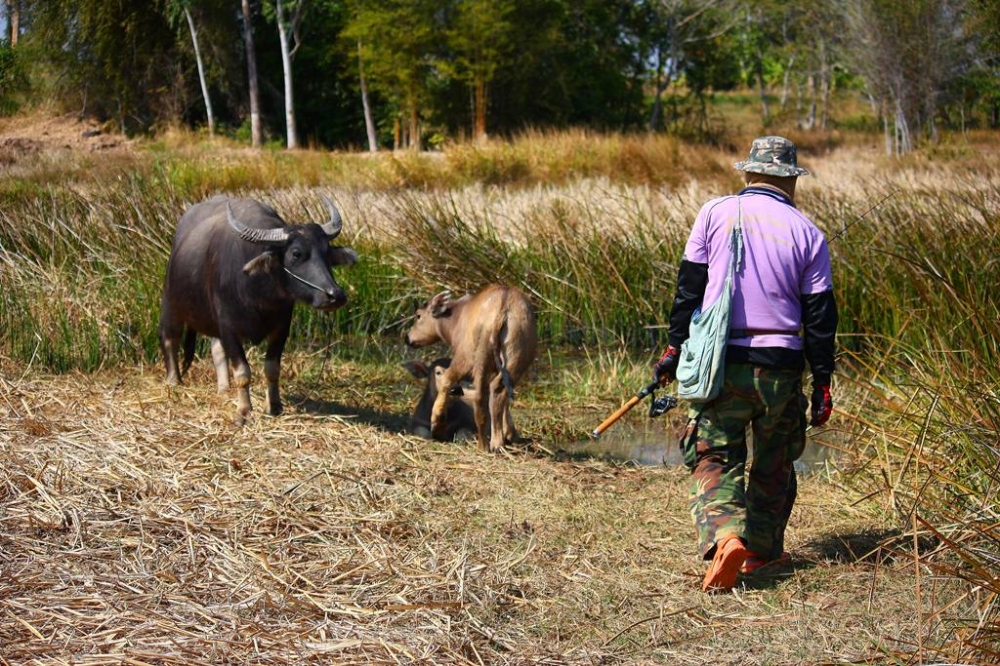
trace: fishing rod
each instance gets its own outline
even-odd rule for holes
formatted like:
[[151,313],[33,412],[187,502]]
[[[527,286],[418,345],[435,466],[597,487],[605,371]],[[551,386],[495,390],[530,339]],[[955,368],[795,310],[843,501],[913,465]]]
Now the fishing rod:
[[848,231],[853,226],[862,220],[870,213],[881,205],[892,196],[898,192],[898,190],[893,190],[887,194],[880,200],[869,207],[866,211],[844,226],[830,239],[828,244],[831,243]]

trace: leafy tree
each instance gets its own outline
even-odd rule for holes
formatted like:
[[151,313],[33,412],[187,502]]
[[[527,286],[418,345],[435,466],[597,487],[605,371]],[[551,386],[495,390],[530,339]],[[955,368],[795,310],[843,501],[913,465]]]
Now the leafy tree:
[[451,23],[446,32],[447,44],[453,54],[452,58],[440,60],[439,67],[447,74],[454,75],[469,86],[472,93],[473,138],[478,140],[486,137],[489,87],[511,47],[511,33],[513,26],[510,18],[515,8],[514,0],[457,0]]
[[394,132],[394,146],[420,147],[421,105],[428,99],[428,87],[432,69],[432,55],[440,35],[440,16],[436,13],[438,3],[432,0],[355,0],[350,3],[351,16],[344,32],[346,38],[361,45],[361,61],[373,87],[380,91],[398,110]]
[[265,4],[265,9],[269,17],[273,19],[278,29],[284,86],[284,99],[287,148],[292,149],[299,147],[296,128],[294,96],[294,85],[292,63],[301,43],[301,35],[300,30],[304,11],[307,5],[307,0],[275,0]]
[[[300,47],[295,57],[295,112],[300,141],[322,146],[351,148],[365,144],[366,132],[363,107],[359,102],[361,81],[358,66],[358,44],[341,37],[349,17],[345,3],[340,0],[309,0],[308,14],[302,22]],[[273,57],[279,49],[273,42],[274,31],[267,31],[267,36],[272,38],[272,42],[262,42],[263,68],[269,78],[280,75],[280,63]],[[372,105],[384,110],[386,106],[377,92],[369,92]],[[275,94],[276,104],[281,102]]]
[[969,0],[968,29],[975,45],[972,68],[967,75],[956,80],[953,87],[960,111],[960,122],[964,128],[966,120],[966,108],[970,117],[974,108],[981,104],[985,111],[986,121],[991,128],[1000,128],[1000,4],[994,0]]
[[915,135],[936,138],[939,103],[948,82],[966,73],[971,66],[967,37],[963,27],[965,4],[962,0],[846,0],[846,22],[851,41],[852,64],[861,74],[874,97],[879,101],[885,124],[887,153],[906,153],[915,147]]
[[711,0],[700,2],[689,0],[644,0],[639,4],[642,27],[640,33],[645,60],[651,64],[650,72],[653,103],[647,127],[652,130],[663,127],[662,96],[669,86],[683,75],[700,104],[704,102],[702,96],[709,87],[730,88],[734,80],[732,52],[721,38],[733,30],[737,17],[732,0]]
[[58,94],[67,101],[74,99],[84,110],[105,118],[116,118],[121,128],[127,131],[146,130],[156,122],[176,116],[178,101],[174,85],[178,61],[173,32],[166,20],[162,0],[120,0],[116,2],[97,0],[49,0],[32,4],[31,30],[23,36],[31,39],[35,52],[55,66],[59,79]]
[[209,135],[214,137],[215,131],[215,118],[210,96],[203,58],[198,39],[198,34],[194,19],[191,12],[191,6],[194,0],[168,0],[167,5],[168,16],[172,24],[178,25],[183,18],[188,27],[196,61],[200,85],[205,105]]

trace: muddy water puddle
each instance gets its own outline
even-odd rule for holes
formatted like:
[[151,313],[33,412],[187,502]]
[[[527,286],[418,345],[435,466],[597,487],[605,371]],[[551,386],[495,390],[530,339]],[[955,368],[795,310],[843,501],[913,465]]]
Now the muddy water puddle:
[[[558,454],[568,458],[599,459],[631,464],[657,466],[661,465],[678,466],[684,463],[678,444],[680,433],[679,429],[663,427],[662,422],[651,421],[649,425],[625,425],[617,424],[603,433],[597,440],[591,439],[568,444],[559,448]],[[797,471],[803,475],[825,470],[836,463],[841,447],[837,446],[831,432],[808,432],[806,450],[801,458],[795,463]],[[751,459],[753,446],[752,437],[748,436]]]

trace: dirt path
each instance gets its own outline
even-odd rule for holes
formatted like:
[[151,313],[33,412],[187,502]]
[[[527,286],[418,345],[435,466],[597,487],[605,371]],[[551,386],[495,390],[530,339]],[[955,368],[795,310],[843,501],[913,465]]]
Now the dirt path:
[[87,153],[131,150],[131,143],[128,139],[91,119],[80,119],[74,114],[56,116],[38,114],[0,119],[0,166],[9,165],[27,158],[43,155],[54,155],[83,152]]

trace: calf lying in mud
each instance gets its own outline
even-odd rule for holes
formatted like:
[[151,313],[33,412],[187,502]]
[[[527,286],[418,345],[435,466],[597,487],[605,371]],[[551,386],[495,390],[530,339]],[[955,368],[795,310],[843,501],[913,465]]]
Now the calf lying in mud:
[[529,300],[523,293],[512,287],[494,284],[486,286],[480,292],[453,300],[448,292],[439,293],[416,311],[413,325],[406,336],[407,344],[413,347],[423,347],[443,340],[452,350],[452,362],[442,373],[437,395],[432,406],[430,422],[432,434],[437,438],[443,437],[447,426],[446,411],[452,388],[467,376],[471,376],[473,387],[473,411],[479,447],[484,450],[501,451],[506,443],[518,441],[518,436],[510,414],[510,404],[515,386],[534,360],[537,346],[536,316]]
[[424,380],[424,389],[411,417],[408,424],[408,431],[420,437],[442,441],[455,441],[474,438],[476,431],[473,409],[473,395],[471,381],[466,379],[451,388],[451,395],[445,416],[445,428],[439,437],[434,437],[431,430],[431,412],[439,390],[444,372],[451,364],[451,358],[439,358],[427,364],[419,360],[407,361],[402,364],[414,377]]

